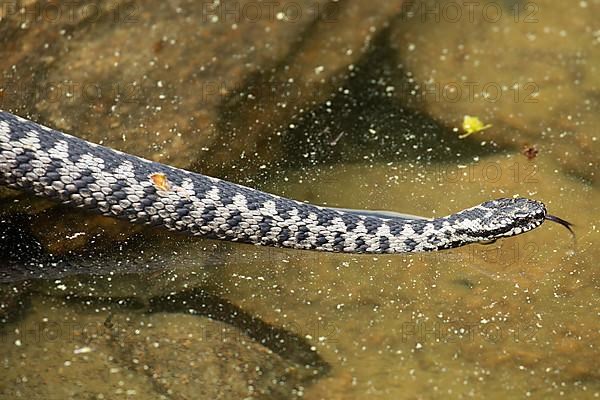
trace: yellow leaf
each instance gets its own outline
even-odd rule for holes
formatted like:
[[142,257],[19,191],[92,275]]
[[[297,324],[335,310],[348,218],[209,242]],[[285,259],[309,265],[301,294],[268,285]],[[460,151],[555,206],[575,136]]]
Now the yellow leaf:
[[462,127],[466,134],[459,135],[459,140],[467,137],[474,133],[477,133],[493,126],[490,124],[484,125],[484,123],[477,117],[465,115],[463,119]]

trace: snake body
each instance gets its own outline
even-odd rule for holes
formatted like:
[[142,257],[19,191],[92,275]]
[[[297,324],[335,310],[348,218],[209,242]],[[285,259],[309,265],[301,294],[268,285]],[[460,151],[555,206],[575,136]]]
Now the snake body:
[[108,216],[161,227],[202,237],[261,245],[323,251],[355,253],[396,253],[434,251],[516,235],[538,227],[546,217],[546,208],[541,202],[523,198],[500,199],[489,201],[442,218],[428,219],[388,215],[376,215],[365,212],[328,208],[292,200],[215,178],[176,168],[104,147],[46,127],[7,112],[0,112],[0,184]]

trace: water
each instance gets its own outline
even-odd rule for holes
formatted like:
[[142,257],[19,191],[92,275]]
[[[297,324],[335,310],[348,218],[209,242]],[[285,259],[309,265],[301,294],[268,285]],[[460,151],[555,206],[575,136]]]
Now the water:
[[[301,93],[280,91],[287,70],[250,67],[266,75],[250,84],[262,86],[255,99],[235,100],[244,83],[226,86],[230,93],[212,98],[172,83],[189,76],[176,54],[166,56],[173,68],[171,84],[155,69],[150,74],[180,96],[159,113],[144,106],[155,97],[128,103],[126,111],[106,116],[104,102],[80,101],[61,107],[61,102],[36,102],[13,97],[6,106],[41,114],[47,123],[70,126],[86,110],[81,127],[95,132],[114,146],[208,172],[288,197],[338,207],[390,210],[429,217],[445,215],[490,199],[518,195],[544,201],[550,212],[574,223],[576,242],[563,227],[548,222],[532,232],[488,245],[475,245],[438,253],[386,256],[352,256],[265,248],[192,239],[153,230],[128,233],[128,239],[109,233],[117,228],[100,225],[106,233],[71,249],[68,237],[94,223],[64,208],[50,210],[19,195],[3,195],[3,206],[27,213],[31,206],[47,210],[32,220],[11,221],[11,240],[30,247],[8,247],[0,291],[2,308],[0,398],[235,398],[239,397],[328,399],[465,398],[599,398],[600,299],[597,272],[600,202],[597,180],[598,144],[592,121],[598,110],[593,79],[597,49],[589,45],[597,35],[584,16],[599,3],[588,1],[566,10],[562,6],[537,4],[539,24],[527,26],[538,42],[522,41],[522,25],[483,24],[457,35],[449,21],[426,21],[427,26],[440,28],[429,42],[454,53],[453,40],[463,41],[463,50],[491,70],[490,37],[472,43],[474,37],[501,31],[522,48],[504,51],[507,64],[516,65],[510,77],[538,82],[541,104],[460,102],[447,99],[431,102],[412,94],[410,88],[427,73],[460,76],[463,67],[451,67],[436,50],[416,54],[400,65],[395,48],[410,48],[412,34],[424,38],[420,25],[401,16],[391,17],[392,29],[373,36],[371,46],[339,75],[320,72],[333,82]],[[553,48],[556,37],[542,37],[544,29],[578,38],[579,32],[589,32],[576,69],[570,61],[549,71],[523,62],[522,52]],[[458,139],[461,117],[470,112],[495,126],[466,140]],[[177,132],[210,125],[211,120],[226,131],[219,135],[178,143]],[[114,117],[115,129],[137,129],[142,121],[150,134],[125,141],[101,130]],[[189,112],[199,104],[210,111],[185,125],[178,107]],[[241,45],[222,46],[215,63],[227,53],[253,58]],[[31,238],[43,236],[42,244],[68,243],[50,257]],[[122,61],[131,75],[139,77],[135,66],[144,52]],[[571,41],[558,45],[557,59],[577,51]],[[91,39],[86,36],[67,55],[75,60]],[[523,145],[535,145],[540,152],[531,160],[521,153]],[[141,23],[126,26],[142,39],[149,25]],[[204,54],[185,60],[190,66],[204,64],[209,57]],[[231,73],[204,65],[216,80]],[[181,11],[150,9],[154,19]],[[60,223],[65,218],[83,223],[68,231]],[[290,74],[306,75],[311,57]],[[391,10],[359,10],[383,19]],[[53,63],[49,76],[70,76]],[[334,27],[339,38],[351,17]],[[182,3],[191,21],[201,18]],[[307,40],[303,55],[320,42]],[[268,39],[283,47],[287,36]],[[291,112],[278,111],[285,99]],[[168,128],[170,116],[182,125]],[[90,48],[108,51],[101,41]],[[339,60],[318,60],[328,67]],[[566,99],[557,106],[554,102],[563,93]],[[25,275],[16,265],[28,264]],[[520,2],[500,2],[504,8]],[[167,38],[161,46],[175,45]],[[480,81],[490,81],[482,71]]]

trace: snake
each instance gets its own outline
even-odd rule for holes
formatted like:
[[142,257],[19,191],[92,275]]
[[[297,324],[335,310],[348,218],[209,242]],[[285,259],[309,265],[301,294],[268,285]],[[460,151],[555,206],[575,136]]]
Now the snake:
[[52,129],[11,113],[0,110],[0,185],[19,190],[103,215],[206,238],[266,246],[330,252],[369,254],[427,252],[454,248],[473,243],[484,243],[525,233],[540,226],[546,220],[557,222],[570,229],[571,224],[548,213],[545,205],[540,201],[519,197],[490,200],[444,217],[428,218],[400,214],[326,207],[283,197],[213,177],[170,166],[122,152]]

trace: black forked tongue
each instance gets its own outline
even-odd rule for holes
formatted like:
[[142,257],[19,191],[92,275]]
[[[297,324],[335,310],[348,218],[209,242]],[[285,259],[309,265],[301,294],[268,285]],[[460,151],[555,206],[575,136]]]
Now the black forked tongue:
[[559,224],[563,226],[568,229],[573,237],[575,238],[575,234],[573,230],[572,229],[573,224],[567,221],[555,216],[547,214],[545,217],[545,219]]

